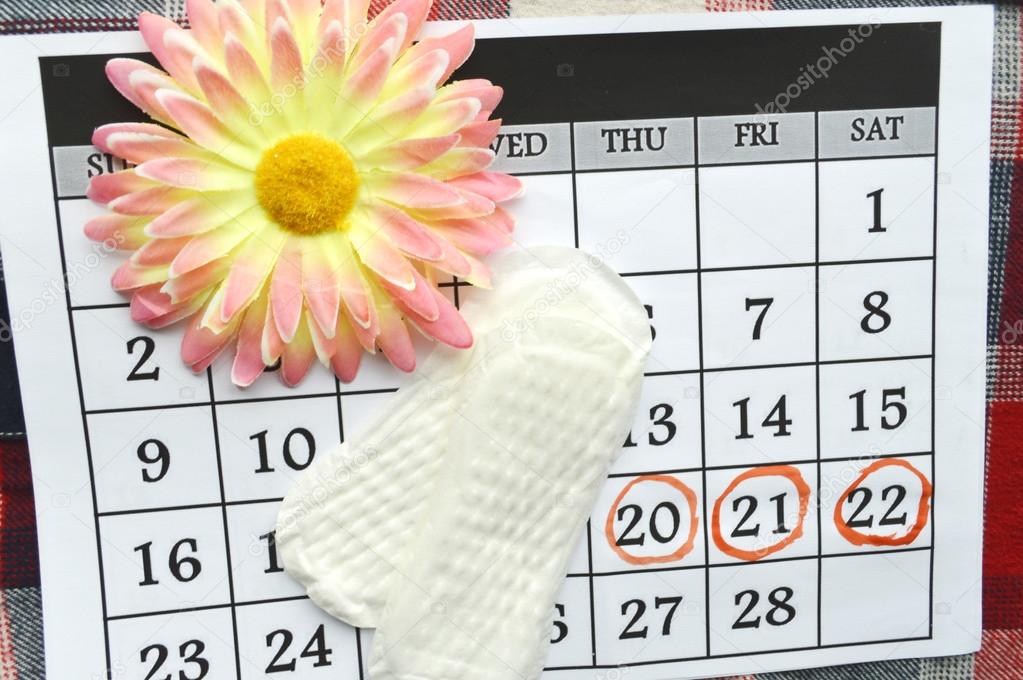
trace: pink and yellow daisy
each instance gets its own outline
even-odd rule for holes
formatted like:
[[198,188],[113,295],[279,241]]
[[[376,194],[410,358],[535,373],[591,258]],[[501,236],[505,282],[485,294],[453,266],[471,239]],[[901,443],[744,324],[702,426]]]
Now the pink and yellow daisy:
[[411,372],[416,361],[409,327],[453,347],[470,347],[473,335],[455,307],[435,286],[441,275],[450,274],[476,285],[489,285],[489,270],[478,258],[508,244],[514,221],[498,204],[521,193],[516,178],[487,170],[495,155],[489,148],[501,122],[489,118],[503,90],[482,78],[445,83],[472,51],[475,33],[469,24],[446,36],[413,42],[426,18],[431,0],[397,0],[367,23],[367,0],[188,0],[190,31],[152,13],[139,16],[140,32],[163,70],[134,59],[111,59],[107,76],[119,92],[150,116],[154,123],[117,123],[96,129],[93,144],[136,165],[125,171],[94,177],[88,195],[112,211],[87,223],[86,235],[133,252],[112,277],[113,287],[130,295],[132,319],[155,329],[186,321],[181,357],[198,372],[233,345],[232,381],[245,387],[280,360],[282,380],[291,386],[301,381],[317,357],[345,381],[355,378],[363,352],[381,351],[397,368]]

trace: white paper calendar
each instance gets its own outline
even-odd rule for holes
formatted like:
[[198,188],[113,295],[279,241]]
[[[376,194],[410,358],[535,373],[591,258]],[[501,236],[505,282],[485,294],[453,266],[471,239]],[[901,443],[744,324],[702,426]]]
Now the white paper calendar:
[[[545,679],[660,679],[749,673],[880,659],[965,653],[979,648],[992,12],[977,7],[480,22],[477,49],[458,77],[484,76],[505,87],[497,167],[522,177],[527,193],[510,207],[518,219],[515,245],[570,244],[599,255],[627,279],[646,307],[654,340],[638,414],[570,565],[554,615]],[[102,68],[110,57],[144,50],[135,34],[4,37],[0,132],[6,159],[0,179],[2,249],[32,460],[38,515],[48,678],[131,679],[363,678],[372,631],[357,631],[321,613],[281,568],[272,534],[278,503],[302,469],[369,419],[403,380],[384,362],[368,360],[354,383],[342,384],[320,366],[297,388],[287,389],[271,374],[244,391],[230,384],[228,356],[197,376],[178,357],[180,329],[157,333],[135,325],[108,279],[124,256],[85,239],[81,225],[104,209],[83,197],[90,177],[124,167],[88,142],[96,125],[140,117],[107,83]],[[443,288],[458,303],[473,292],[450,281]]]

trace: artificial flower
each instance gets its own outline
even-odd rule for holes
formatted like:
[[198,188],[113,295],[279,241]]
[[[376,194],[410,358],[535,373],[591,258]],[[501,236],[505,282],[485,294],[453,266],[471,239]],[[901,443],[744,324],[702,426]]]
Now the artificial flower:
[[158,15],[143,13],[138,20],[142,36],[163,70],[135,59],[113,58],[105,69],[113,86],[155,122],[108,124],[94,131],[94,145],[133,164],[128,170],[93,177],[88,195],[112,211],[86,223],[87,236],[133,252],[111,278],[114,288],[131,296],[131,318],[152,328],[187,322],[180,354],[194,371],[203,371],[229,346],[235,349],[231,375],[236,385],[249,385],[278,361],[283,382],[296,385],[318,358],[345,382],[355,378],[363,352],[381,351],[399,370],[412,371],[416,359],[409,328],[460,349],[472,345],[472,333],[454,306],[436,287],[445,273],[478,285],[489,286],[489,270],[478,258],[508,244],[514,221],[498,204],[519,194],[522,186],[516,178],[487,170],[501,120],[489,118],[502,96],[501,88],[482,78],[445,83],[474,49],[473,25],[414,42],[430,8],[430,0],[398,0],[367,21],[368,0],[188,0],[189,31]]

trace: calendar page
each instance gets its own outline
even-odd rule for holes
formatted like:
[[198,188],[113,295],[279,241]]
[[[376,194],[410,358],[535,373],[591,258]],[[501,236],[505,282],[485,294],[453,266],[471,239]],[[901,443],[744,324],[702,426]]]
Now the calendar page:
[[[979,644],[985,365],[985,333],[992,12],[973,8],[482,21],[476,52],[457,77],[484,76],[505,87],[496,165],[523,178],[527,193],[514,204],[516,246],[563,244],[591,251],[621,273],[646,306],[653,342],[637,417],[576,550],[554,612],[546,677],[555,680],[661,679],[745,673],[881,659],[971,652]],[[372,632],[348,627],[317,609],[282,569],[272,534],[279,501],[302,470],[380,410],[403,379],[383,362],[368,360],[355,382],[343,385],[321,366],[293,390],[269,374],[246,390],[231,385],[228,356],[195,375],[179,359],[180,328],[156,333],[134,324],[108,279],[124,256],[84,238],[81,226],[104,209],[83,197],[90,177],[124,167],[89,144],[95,126],[141,116],[106,83],[103,66],[112,55],[148,56],[134,33],[3,38],[2,246],[14,336],[27,420],[38,516],[48,677],[99,679],[362,678]],[[459,304],[474,291],[449,281],[443,289]]]

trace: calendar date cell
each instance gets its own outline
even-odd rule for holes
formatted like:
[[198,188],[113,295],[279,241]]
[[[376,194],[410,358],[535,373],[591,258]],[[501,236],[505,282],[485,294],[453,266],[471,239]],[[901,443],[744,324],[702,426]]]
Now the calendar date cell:
[[230,609],[226,608],[133,618],[109,622],[109,634],[111,657],[111,680],[150,680],[171,678],[177,680],[212,680],[236,677],[233,628]]
[[822,361],[905,357],[929,355],[932,351],[932,261],[911,261],[881,263],[821,266],[820,271],[820,357]]
[[809,559],[711,568],[710,573],[710,650],[712,655],[722,655],[815,646],[817,638],[817,586],[818,564],[816,556]]
[[934,157],[912,157],[883,159],[823,162],[819,165],[820,197],[820,257],[822,262],[933,256],[934,232]]
[[787,163],[738,166],[711,167],[700,170],[700,197],[701,263],[704,268],[759,266],[765,265],[809,263],[814,261],[815,203],[814,163]]
[[871,460],[835,461],[822,465],[821,495],[822,547],[823,554],[850,553],[930,546],[931,533],[929,529],[933,493],[931,460],[927,454],[902,458],[882,458]]
[[614,576],[597,576],[593,578],[597,664],[622,664],[703,656],[706,650],[706,625],[705,575],[703,569],[683,569],[653,573],[642,573]]
[[611,478],[602,488],[590,526],[593,555],[593,569],[595,573],[698,565],[704,562],[703,537],[702,479],[700,473],[658,474]]
[[115,616],[177,610],[197,607],[222,605],[230,601],[224,526],[220,507],[192,509],[100,517],[100,535],[108,615]]
[[120,244],[115,238],[108,242],[96,242],[89,239],[83,234],[83,227],[89,220],[108,212],[104,206],[88,199],[66,199],[59,202],[60,223],[70,299],[72,306],[122,304],[127,300],[110,286],[110,280],[117,268],[126,260],[128,253],[117,249]]
[[716,372],[704,375],[706,458],[708,467],[789,462],[816,458],[816,376],[813,366],[790,367]]
[[579,173],[576,178],[579,231],[579,248],[604,257],[609,265],[618,272],[645,272],[694,269],[696,264],[695,251],[696,239],[695,178],[693,169],[661,169],[588,173]]
[[227,510],[227,524],[231,549],[231,558],[235,601],[241,603],[305,595],[305,589],[285,573],[281,557],[277,551],[275,529],[279,502],[274,502],[251,503],[229,506]]
[[825,557],[821,564],[821,643],[827,645],[924,637],[929,634],[930,610],[930,550],[920,550],[911,552],[835,557]]
[[97,495],[98,512],[125,511],[220,502],[219,478],[212,415],[209,406],[191,407],[88,415],[87,419]]
[[159,330],[146,329],[133,321],[123,308],[74,311],[73,315],[75,336],[85,405],[86,410],[119,409],[148,406],[195,404],[209,401],[209,390],[205,373],[195,374],[180,359],[180,343],[184,330],[181,326]]
[[659,274],[661,275],[631,276],[625,278],[626,283],[632,288],[642,303],[649,321],[652,343],[645,369],[648,374],[675,371],[697,370],[699,366],[699,342],[693,330],[698,324],[697,274]]
[[710,508],[709,521],[710,546],[709,557],[711,565],[817,555],[817,531],[815,490],[816,486],[816,464],[797,465],[774,465],[737,469],[712,470],[707,472],[707,501]]
[[556,599],[550,638],[550,646],[546,662],[548,668],[585,665],[591,662],[592,656],[590,633],[590,605],[589,582],[587,578],[574,577],[565,579]]
[[906,360],[826,365],[820,368],[821,459],[925,452],[931,450],[932,366],[929,359]]
[[237,609],[238,641],[242,680],[270,677],[302,679],[337,678],[358,665],[355,630],[327,614],[305,599],[241,606]]
[[336,396],[302,399],[293,399],[246,404],[230,404],[217,406],[222,465],[224,472],[225,495],[228,501],[282,498],[300,474],[311,465],[318,453],[337,446],[340,439]]
[[777,268],[705,273],[702,278],[702,295],[704,364],[707,369],[786,364],[814,361],[815,354],[815,273],[813,267]]
[[516,198],[501,206],[515,216],[514,238],[517,245],[524,248],[542,245],[561,245],[571,247],[575,245],[575,223],[572,175],[558,174],[524,176],[520,178],[524,187],[523,198]]
[[640,473],[660,470],[697,468],[701,465],[700,386],[699,376],[695,374],[649,376],[644,379],[639,405],[622,453],[612,465],[612,473]]

